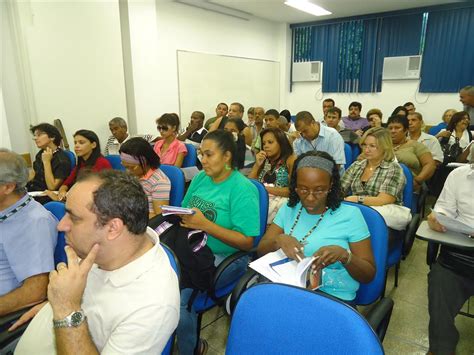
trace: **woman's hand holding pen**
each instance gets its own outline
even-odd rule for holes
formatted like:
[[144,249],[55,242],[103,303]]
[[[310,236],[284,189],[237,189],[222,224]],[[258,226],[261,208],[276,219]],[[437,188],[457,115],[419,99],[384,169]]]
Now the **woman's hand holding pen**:
[[281,248],[286,255],[290,258],[300,261],[304,258],[303,249],[304,251],[303,244],[299,243],[297,239],[291,236],[285,234],[281,234],[277,239],[279,248]]

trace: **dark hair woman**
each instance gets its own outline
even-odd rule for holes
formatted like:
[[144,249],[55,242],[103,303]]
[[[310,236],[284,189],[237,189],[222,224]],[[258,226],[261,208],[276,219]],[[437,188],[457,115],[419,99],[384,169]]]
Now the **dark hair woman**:
[[322,285],[320,290],[346,301],[352,301],[355,297],[360,282],[366,283],[371,281],[375,274],[374,260],[371,248],[369,231],[361,212],[357,207],[341,204],[342,195],[339,171],[335,162],[329,154],[320,151],[305,153],[299,156],[295,163],[291,178],[289,202],[280,209],[273,222],[269,227],[258,247],[258,254],[263,255],[281,249],[289,258],[296,259],[312,256],[316,257],[313,267],[317,269],[323,269],[322,276]]

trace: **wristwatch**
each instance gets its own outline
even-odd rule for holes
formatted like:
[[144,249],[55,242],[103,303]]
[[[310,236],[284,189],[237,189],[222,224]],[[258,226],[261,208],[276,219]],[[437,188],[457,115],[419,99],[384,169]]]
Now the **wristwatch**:
[[64,318],[60,320],[53,320],[53,327],[56,328],[64,328],[77,327],[81,325],[87,318],[84,313],[84,312],[81,308],[81,310],[73,312]]
[[363,204],[365,199],[365,196],[361,195],[360,196],[359,194],[357,203],[359,204]]

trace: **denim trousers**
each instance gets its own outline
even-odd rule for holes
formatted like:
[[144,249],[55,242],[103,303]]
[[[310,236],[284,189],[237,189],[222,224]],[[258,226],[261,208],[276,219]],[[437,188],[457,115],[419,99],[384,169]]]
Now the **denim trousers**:
[[[180,318],[176,332],[177,336],[177,342],[180,355],[193,355],[198,342],[197,333],[198,335],[198,314],[192,306],[189,312],[187,308],[189,299],[193,291],[191,288],[181,289]],[[247,257],[242,257],[227,267],[217,282],[216,289],[218,289],[236,280],[244,273],[248,266],[249,258]],[[217,266],[228,256],[226,255],[215,254],[215,265]]]

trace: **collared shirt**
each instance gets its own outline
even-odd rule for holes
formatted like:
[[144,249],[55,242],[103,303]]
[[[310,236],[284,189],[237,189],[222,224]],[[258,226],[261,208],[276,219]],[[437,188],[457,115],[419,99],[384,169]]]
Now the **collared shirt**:
[[[95,263],[88,274],[86,287],[82,301],[82,308],[86,316],[90,334],[95,345],[101,354],[160,354],[178,323],[179,317],[180,296],[177,276],[171,266],[167,255],[159,243],[157,233],[148,227],[147,235],[155,242],[155,246],[137,259],[116,270],[110,271],[101,270]],[[52,325],[52,308],[48,303],[31,322],[16,348],[16,354],[56,354],[55,341]]]
[[310,141],[302,137],[295,140],[293,144],[294,151],[297,156],[309,151],[324,151],[331,155],[337,164],[343,166],[346,161],[344,151],[344,141],[340,134],[334,129],[320,124],[320,129],[318,137]]
[[344,192],[347,193],[351,191],[353,195],[362,196],[369,196],[376,197],[381,192],[394,196],[396,199],[395,203],[401,205],[403,202],[403,189],[406,183],[406,180],[402,169],[398,163],[394,161],[390,162],[384,161],[377,167],[367,182],[364,183],[360,180],[367,165],[367,158],[359,161],[355,161],[344,174],[341,180],[341,185]]
[[201,142],[204,137],[208,132],[205,128],[206,127],[201,127],[200,129],[192,133],[188,138],[190,140],[196,143],[201,143]]
[[[11,215],[0,223],[0,297],[21,286],[24,280],[32,276],[49,272],[54,269],[54,251],[57,241],[57,231],[56,229],[57,221],[54,216],[35,200],[31,200],[29,203],[15,213]],[[0,217],[5,216],[14,210],[28,199],[28,195],[25,195],[13,205],[4,210],[0,211]]]
[[167,150],[163,155],[162,148],[165,142],[164,139],[157,141],[154,146],[154,151],[160,158],[161,165],[162,164],[174,165],[178,156],[178,154],[183,153],[185,157],[187,154],[187,149],[184,143],[175,138],[173,142],[172,141]]
[[421,132],[421,134],[417,141],[420,143],[424,144],[430,151],[433,157],[433,159],[442,163],[444,159],[444,155],[440,144],[437,138],[436,137],[431,135],[424,132]]
[[118,155],[121,145],[131,138],[133,138],[138,137],[143,138],[149,142],[153,141],[153,136],[148,134],[144,135],[133,135],[128,134],[127,138],[121,143],[119,143],[117,139],[112,135],[108,138],[104,152],[104,155]]
[[370,125],[369,124],[368,120],[364,117],[360,117],[357,119],[353,119],[348,116],[342,117],[342,119],[345,126],[345,129],[349,129],[354,131],[361,130],[366,127]]

